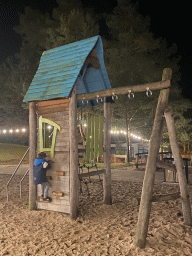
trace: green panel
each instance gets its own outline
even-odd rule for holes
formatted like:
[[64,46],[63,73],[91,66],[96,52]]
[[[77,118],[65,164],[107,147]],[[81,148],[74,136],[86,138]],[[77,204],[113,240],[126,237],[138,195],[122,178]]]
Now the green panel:
[[98,149],[99,153],[98,151],[98,155],[100,158],[103,154],[103,130],[104,118],[105,117],[101,116],[99,118],[99,123],[98,138],[98,142],[99,144]]
[[89,161],[103,155],[103,126],[104,120],[103,116],[95,115],[89,115],[87,119],[86,141],[86,161]]
[[86,161],[89,161],[90,159],[90,143],[91,129],[91,120],[90,116],[88,116],[87,121],[86,137]]
[[91,127],[90,142],[90,159],[92,160],[94,157],[93,153],[94,151],[93,152],[94,142],[94,116],[92,115],[90,116],[91,120]]
[[99,149],[99,143],[98,145],[99,141],[99,116],[94,116],[94,122],[95,120],[94,125],[94,158],[96,159],[98,157]]

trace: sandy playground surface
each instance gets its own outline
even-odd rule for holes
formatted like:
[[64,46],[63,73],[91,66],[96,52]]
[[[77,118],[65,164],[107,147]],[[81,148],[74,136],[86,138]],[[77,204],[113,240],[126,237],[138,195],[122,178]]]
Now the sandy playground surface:
[[[21,176],[17,175],[10,186],[9,191],[15,186],[15,190],[10,195],[9,203],[6,202],[6,195],[4,187],[10,176],[11,175],[0,174],[0,255],[17,255],[21,256],[38,255],[79,255],[83,256],[116,255],[156,255],[160,256],[171,255],[177,256],[186,255],[192,255],[192,228],[185,226],[181,214],[181,202],[179,199],[156,203],[153,203],[151,213],[146,248],[142,250],[133,246],[133,242],[136,228],[139,206],[132,206],[131,199],[136,196],[140,196],[142,187],[142,182],[126,181],[112,181],[112,198],[113,202],[112,206],[107,206],[102,203],[102,188],[101,183],[95,180],[88,184],[90,192],[90,197],[88,197],[85,184],[83,184],[84,195],[80,195],[80,213],[77,221],[71,221],[69,215],[60,213],[41,210],[33,211],[28,211],[28,179],[25,179],[23,186],[23,196],[21,200],[19,197],[19,182]],[[175,193],[179,191],[179,185],[156,183],[154,189],[155,194]],[[192,185],[189,185],[190,195],[192,199]]]

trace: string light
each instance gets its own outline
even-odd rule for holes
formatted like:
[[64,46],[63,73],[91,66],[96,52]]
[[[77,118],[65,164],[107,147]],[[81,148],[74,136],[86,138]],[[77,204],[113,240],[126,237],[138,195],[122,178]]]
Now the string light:
[[28,130],[25,128],[21,128],[23,129],[14,129],[16,130],[11,129],[5,130],[7,129],[0,130],[0,134],[9,134],[7,133],[12,134],[21,132],[24,133]]
[[[145,142],[149,142],[151,140],[143,139],[139,136],[134,135],[136,134],[130,133],[130,136],[136,139],[141,140]],[[126,135],[128,133],[125,131],[121,131],[123,130],[117,131],[111,130],[110,133],[113,134],[122,134]]]

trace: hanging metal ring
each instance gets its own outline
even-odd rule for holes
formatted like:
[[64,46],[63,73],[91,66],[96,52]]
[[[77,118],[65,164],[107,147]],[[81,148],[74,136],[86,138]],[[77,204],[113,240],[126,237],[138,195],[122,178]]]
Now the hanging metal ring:
[[118,97],[119,96],[115,95],[115,93],[112,93],[112,99],[113,101],[118,99]]
[[85,102],[88,104],[88,100],[85,101],[85,98],[83,98],[82,103],[84,106]]
[[132,98],[134,98],[134,93],[131,92],[131,90],[128,90],[128,98],[130,99],[132,95]]
[[149,88],[148,86],[146,89],[146,93],[147,97],[148,97],[152,96],[152,92]]

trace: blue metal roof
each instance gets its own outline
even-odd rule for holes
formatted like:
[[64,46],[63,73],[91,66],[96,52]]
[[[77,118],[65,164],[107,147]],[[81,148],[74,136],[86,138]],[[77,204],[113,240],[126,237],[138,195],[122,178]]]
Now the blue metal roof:
[[[75,83],[77,83],[77,94],[86,93],[111,88],[111,86],[105,66],[103,56],[103,46],[102,41],[100,36],[97,36],[90,38],[66,45],[55,48],[44,52],[40,60],[39,67],[25,96],[23,101],[25,102],[46,100],[65,97],[68,98]],[[98,69],[91,67],[86,68],[84,64],[86,59],[89,54],[94,48],[99,60],[100,68]]]

